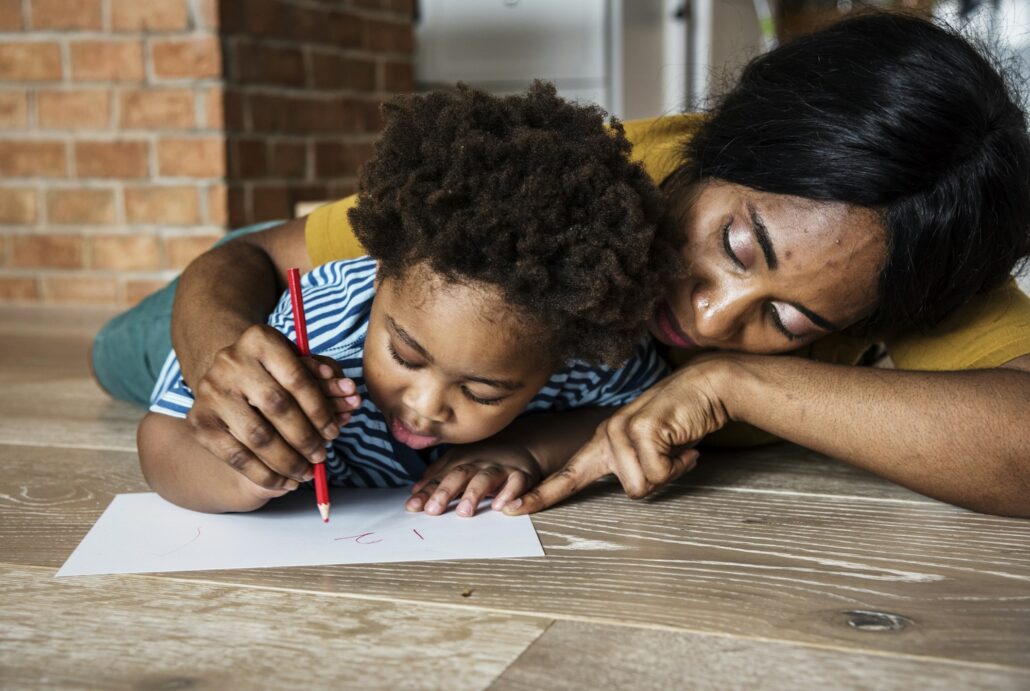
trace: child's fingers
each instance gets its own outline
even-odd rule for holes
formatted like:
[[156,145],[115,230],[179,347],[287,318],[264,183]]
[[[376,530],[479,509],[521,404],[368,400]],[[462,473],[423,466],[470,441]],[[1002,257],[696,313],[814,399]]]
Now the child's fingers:
[[312,375],[319,379],[330,379],[343,377],[343,372],[341,366],[337,361],[330,357],[322,355],[312,355],[307,358],[301,358],[311,371]]
[[532,485],[534,481],[528,474],[523,471],[514,471],[508,477],[506,482],[496,495],[491,503],[491,508],[496,511],[502,510],[506,504],[525,493]]
[[467,485],[469,481],[478,471],[478,467],[468,464],[460,464],[450,469],[440,482],[439,485],[429,498],[424,507],[424,511],[430,515],[439,515],[443,513],[451,502]]
[[412,496],[406,501],[405,506],[406,510],[414,512],[422,511],[427,502],[439,483],[439,479],[435,477],[421,479],[419,489],[412,488]]
[[476,509],[483,498],[493,494],[499,487],[505,483],[507,476],[504,470],[500,466],[492,465],[486,465],[481,467],[468,483],[461,500],[456,509],[456,513],[461,516],[468,517],[475,515]]

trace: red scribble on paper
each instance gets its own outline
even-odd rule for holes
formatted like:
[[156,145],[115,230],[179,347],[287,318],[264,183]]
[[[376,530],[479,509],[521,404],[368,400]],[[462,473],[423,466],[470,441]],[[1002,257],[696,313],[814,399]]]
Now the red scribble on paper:
[[423,540],[425,539],[422,535],[418,530],[413,528],[413,532],[421,539]]
[[353,539],[356,544],[361,544],[365,545],[370,544],[375,544],[383,541],[380,539],[364,541],[362,540],[376,534],[373,532],[366,532],[356,535],[334,538],[334,541]]

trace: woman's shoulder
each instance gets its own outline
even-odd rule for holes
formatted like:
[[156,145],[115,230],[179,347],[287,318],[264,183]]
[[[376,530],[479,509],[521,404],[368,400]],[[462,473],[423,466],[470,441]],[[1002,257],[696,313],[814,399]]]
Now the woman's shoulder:
[[357,239],[350,224],[348,213],[357,203],[357,195],[351,195],[338,200],[322,205],[310,213],[305,220],[305,242],[311,263],[316,266],[333,260],[357,258],[365,253]]
[[682,163],[682,148],[703,121],[703,115],[696,113],[663,115],[655,118],[623,121],[626,137],[633,146],[631,159],[640,163],[655,183],[660,183]]
[[902,332],[886,339],[888,353],[897,368],[917,370],[960,370],[998,367],[1016,358],[1030,353],[1030,298],[1020,288],[1014,279],[1010,278],[1000,287],[992,291],[975,297],[933,329],[924,333],[912,331]]

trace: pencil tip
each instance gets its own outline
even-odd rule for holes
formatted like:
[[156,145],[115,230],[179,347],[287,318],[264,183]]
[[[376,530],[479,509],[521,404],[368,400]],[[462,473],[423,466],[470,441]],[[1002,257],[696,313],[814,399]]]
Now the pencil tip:
[[329,520],[329,504],[318,504],[318,508],[324,523],[327,523]]

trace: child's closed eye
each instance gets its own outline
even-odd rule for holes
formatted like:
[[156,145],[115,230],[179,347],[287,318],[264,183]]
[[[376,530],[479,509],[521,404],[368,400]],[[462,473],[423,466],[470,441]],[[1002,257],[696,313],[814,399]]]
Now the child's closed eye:
[[470,400],[478,404],[487,405],[498,405],[503,401],[505,397],[491,398],[485,398],[478,396],[471,391],[468,387],[463,385],[461,388],[464,395]]
[[419,369],[421,365],[413,363],[403,358],[394,347],[393,344],[388,342],[387,348],[393,360],[403,367],[413,370]]

